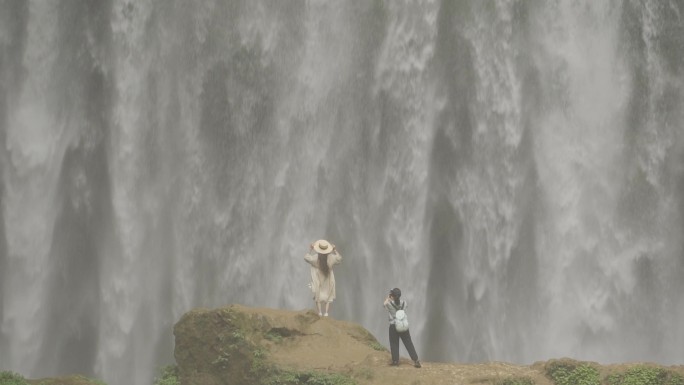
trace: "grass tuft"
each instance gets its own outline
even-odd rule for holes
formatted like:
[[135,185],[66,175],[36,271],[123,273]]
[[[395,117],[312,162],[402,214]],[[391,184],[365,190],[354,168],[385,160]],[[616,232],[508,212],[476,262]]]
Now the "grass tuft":
[[600,376],[598,370],[589,364],[583,363],[557,361],[547,365],[547,374],[553,381],[555,385],[601,385]]
[[643,366],[636,366],[623,373],[614,374],[607,377],[606,382],[610,385],[684,385],[684,378],[677,373],[666,370],[662,368]]
[[0,374],[0,385],[28,385],[28,383],[24,377],[20,374],[9,371],[2,371]]
[[154,378],[154,385],[180,385],[178,370],[178,365],[167,365],[160,368],[159,372],[159,376]]

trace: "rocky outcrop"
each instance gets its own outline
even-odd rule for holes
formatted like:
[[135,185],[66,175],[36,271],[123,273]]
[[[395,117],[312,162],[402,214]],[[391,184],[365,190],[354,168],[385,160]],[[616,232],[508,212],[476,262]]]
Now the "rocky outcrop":
[[216,309],[197,309],[186,313],[174,327],[174,334],[176,339],[175,354],[182,385],[258,384],[270,379],[317,371],[327,373],[340,373],[351,376],[361,367],[374,363],[379,365],[387,360],[387,354],[383,346],[368,332],[357,324],[321,317],[310,311],[295,312],[269,309],[257,309],[234,305],[226,308]]
[[71,376],[66,376],[50,378],[46,378],[34,380],[26,380],[26,383],[30,385],[101,385],[104,383],[96,379],[88,378],[81,375],[69,375]]
[[539,385],[572,384],[619,385],[632,384],[667,385],[684,384],[684,366],[663,367],[653,364],[637,363],[609,365],[565,359],[540,362],[527,366],[498,362],[470,364],[423,362],[423,367],[419,369],[413,367],[410,361],[403,359],[399,367],[390,366],[390,353],[366,330],[357,324],[328,318],[322,318],[312,311],[287,311],[234,305],[217,309],[196,309],[185,314],[174,327],[176,360],[182,385],[254,385],[258,384],[279,385],[314,384],[357,385],[373,384],[380,385],[410,384],[415,385],[479,384],[484,385]]
[[346,384],[394,384],[398,383],[443,384],[466,383],[494,384],[503,378],[528,378],[538,384],[551,384],[538,369],[503,363],[461,365],[441,363],[424,363],[423,368],[416,369],[405,359],[399,367],[389,367],[390,353],[366,330],[357,324],[317,316],[313,311],[289,311],[269,309],[256,309],[238,305],[228,307],[217,309],[196,309],[185,314],[175,326],[174,333],[176,340],[175,355],[182,385],[267,384],[327,383]]
[[[408,359],[402,359],[399,367],[390,366],[390,353],[366,330],[358,324],[322,317],[311,311],[289,311],[232,305],[228,307],[215,309],[196,309],[184,314],[174,327],[176,365],[167,367],[169,371],[154,383],[160,385],[178,384],[185,385],[222,385],[226,384],[253,385],[365,385],[369,384],[382,385],[408,384],[413,385],[451,385],[455,384],[496,385],[684,385],[684,366],[663,366],[651,363],[632,363],[607,365],[564,358],[535,363],[529,366],[497,362],[464,364],[423,362],[423,368],[416,369]],[[26,383],[30,385],[80,385],[103,384],[103,382],[77,375],[24,381],[20,375],[9,372],[1,372],[9,378],[0,379],[0,383]]]

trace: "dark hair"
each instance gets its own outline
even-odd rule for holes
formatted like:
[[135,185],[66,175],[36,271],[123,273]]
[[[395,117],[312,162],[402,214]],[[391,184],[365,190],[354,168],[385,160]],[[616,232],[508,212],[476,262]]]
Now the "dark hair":
[[394,298],[394,302],[398,307],[400,304],[401,290],[398,288],[393,288],[390,292],[390,293]]
[[327,259],[328,255],[319,253],[318,256],[318,267],[321,272],[327,277],[329,274],[330,269],[329,268]]

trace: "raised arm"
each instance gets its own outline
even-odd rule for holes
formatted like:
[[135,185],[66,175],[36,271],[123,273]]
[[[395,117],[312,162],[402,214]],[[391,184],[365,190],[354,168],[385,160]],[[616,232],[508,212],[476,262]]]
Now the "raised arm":
[[341,263],[342,259],[342,257],[340,253],[336,250],[334,249],[332,253],[328,256],[329,259],[328,264],[331,266]]
[[304,259],[306,262],[314,266],[317,262],[318,256],[316,252],[314,250],[314,245],[312,242],[309,247],[309,251],[305,254]]
[[318,259],[318,255],[309,251],[304,256],[304,260],[308,263],[315,266],[315,263],[316,265]]

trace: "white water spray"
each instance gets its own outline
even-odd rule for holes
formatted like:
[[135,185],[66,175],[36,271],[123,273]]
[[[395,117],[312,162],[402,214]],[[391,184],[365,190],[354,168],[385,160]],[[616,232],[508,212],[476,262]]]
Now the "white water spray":
[[682,6],[674,1],[539,2],[525,1],[421,1],[333,2],[209,1],[196,3],[167,1],[51,2],[0,1],[0,200],[4,225],[0,226],[0,368],[33,377],[78,373],[100,377],[110,384],[150,384],[156,368],[173,360],[172,325],[187,309],[236,303],[298,310],[311,306],[302,256],[311,240],[326,236],[340,248],[346,260],[336,273],[339,288],[332,316],[360,323],[385,342],[387,325],[380,302],[389,288],[400,286],[411,304],[414,340],[426,360],[473,362],[499,360],[523,363],[564,356],[606,362],[641,360],[675,364],[684,360],[682,276],[684,192],[684,59]]

